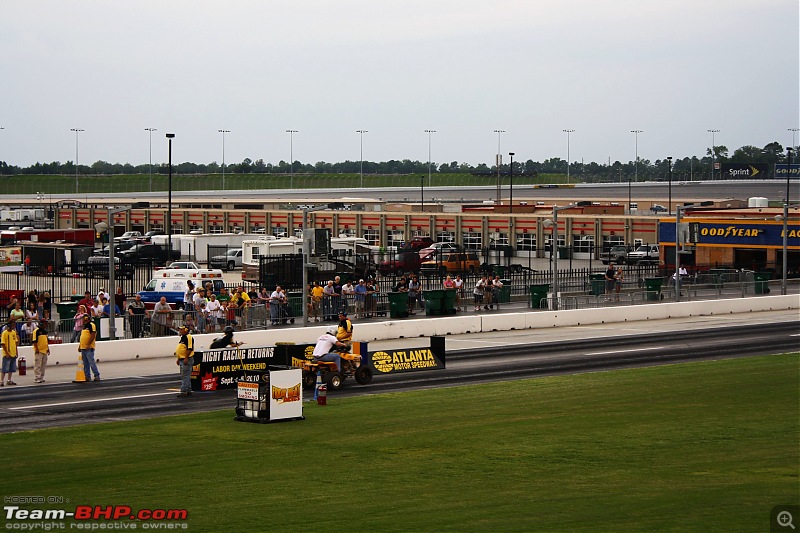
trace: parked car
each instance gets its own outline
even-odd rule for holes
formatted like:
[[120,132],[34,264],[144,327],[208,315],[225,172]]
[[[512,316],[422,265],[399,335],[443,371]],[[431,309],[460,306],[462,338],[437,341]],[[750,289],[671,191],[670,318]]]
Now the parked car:
[[601,252],[599,256],[603,264],[607,264],[612,263],[617,264],[621,264],[625,262],[629,252],[628,246],[624,245],[616,245],[611,247],[608,251]]
[[392,274],[401,275],[407,272],[412,272],[416,273],[420,271],[421,260],[420,255],[413,250],[408,252],[400,252],[394,255],[389,259],[381,261],[377,266],[377,270],[383,275],[388,275]]
[[664,206],[659,204],[655,204],[650,207],[650,209],[653,213],[666,212],[669,210]]
[[113,238],[115,242],[125,241],[129,241],[139,239],[142,237],[142,233],[139,231],[126,231],[121,236]]
[[659,246],[655,245],[645,244],[646,245],[641,245],[635,250],[629,253],[628,254],[626,260],[628,264],[635,264],[641,262],[659,262]]
[[162,269],[177,270],[175,269],[184,270],[199,270],[202,268],[198,264],[190,261],[174,261],[167,266]]
[[[84,274],[88,277],[96,277],[107,278],[109,273],[109,257],[107,256],[92,256],[87,259]],[[135,268],[130,262],[121,261],[119,257],[115,257],[114,262],[116,266],[115,271],[115,277],[118,279],[133,279]]]
[[460,252],[454,253],[443,253],[431,260],[425,261],[420,265],[421,272],[429,274],[434,273],[444,274],[466,272],[474,273],[480,271],[480,261],[475,252]]
[[150,243],[140,243],[119,254],[119,257],[136,264],[143,264],[152,261],[159,263],[166,263],[167,261],[180,259],[180,250],[171,250],[169,256],[165,247]]
[[443,252],[455,252],[459,250],[459,246],[455,243],[451,242],[436,242],[425,248],[419,250],[419,254],[422,259],[433,254]]
[[415,236],[402,247],[403,250],[417,250],[429,247],[434,244],[433,238],[422,236]]
[[243,248],[233,248],[235,249],[230,249],[224,254],[211,257],[209,264],[209,268],[218,268],[230,271],[238,267],[242,268],[242,260]]

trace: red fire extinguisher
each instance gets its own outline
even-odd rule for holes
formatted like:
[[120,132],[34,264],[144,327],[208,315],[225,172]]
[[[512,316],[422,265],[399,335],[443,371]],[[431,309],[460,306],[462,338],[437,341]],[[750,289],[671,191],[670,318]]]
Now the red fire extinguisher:
[[19,376],[25,376],[27,372],[27,369],[26,360],[24,357],[20,357],[18,363],[18,372]]
[[317,398],[318,405],[322,406],[327,405],[327,385],[323,384],[318,386],[317,391],[318,391]]

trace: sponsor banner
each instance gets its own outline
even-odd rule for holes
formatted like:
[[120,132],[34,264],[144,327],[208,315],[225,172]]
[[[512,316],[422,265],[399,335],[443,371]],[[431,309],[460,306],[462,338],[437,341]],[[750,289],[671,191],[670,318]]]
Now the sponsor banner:
[[768,178],[768,164],[760,163],[745,164],[733,163],[723,163],[721,167],[721,174],[723,179],[728,179],[732,180],[739,179],[763,179]]
[[[690,224],[697,227],[692,236],[696,239],[696,245],[712,245],[761,248],[768,247],[783,247],[783,224],[779,222],[759,223],[748,223],[735,221],[729,222],[712,222],[694,221]],[[794,220],[789,222],[787,241],[789,247],[795,249],[800,247],[800,225]],[[661,241],[665,243],[675,243],[675,222],[661,222],[659,226]]]
[[22,264],[22,248],[19,246],[12,246],[10,247],[0,247],[0,267],[21,266]]
[[790,166],[786,164],[775,164],[775,178],[787,179],[787,170],[789,179],[796,179],[800,178],[800,164],[791,164]]
[[274,354],[274,347],[269,346],[246,348],[230,348],[195,352],[195,362],[193,366],[191,379],[193,391],[212,391],[223,389],[237,388],[237,382],[241,379],[248,382],[256,383],[260,381],[260,374],[266,373],[272,365],[281,364],[276,362]]
[[402,349],[371,352],[367,355],[367,363],[374,369],[376,374],[387,374],[441,369],[445,369],[445,348],[444,337],[431,337],[429,348]]
[[269,400],[270,420],[277,420],[303,417],[302,402],[302,370],[298,369],[286,369],[288,370],[270,371],[270,396]]

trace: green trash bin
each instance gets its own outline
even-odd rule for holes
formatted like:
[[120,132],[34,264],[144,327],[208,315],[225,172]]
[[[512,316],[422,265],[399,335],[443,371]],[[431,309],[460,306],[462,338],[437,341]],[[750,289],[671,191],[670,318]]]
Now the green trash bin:
[[78,301],[65,301],[63,302],[56,302],[56,309],[59,316],[59,331],[65,332],[72,331],[74,326],[73,318],[77,311]]
[[529,287],[530,301],[531,307],[535,309],[540,309],[541,301],[546,299],[550,288],[550,284],[538,284],[536,285],[530,285]]
[[444,296],[444,289],[434,289],[432,290],[428,290],[424,292],[426,315],[429,316],[442,314],[442,308]]
[[493,265],[492,269],[493,271],[493,275],[497,276],[504,277],[506,272],[506,267],[501,265]]
[[292,317],[303,317],[303,291],[288,291],[287,294],[288,304],[290,309],[292,313]]
[[405,292],[389,292],[387,295],[389,303],[390,318],[404,318],[408,316],[408,294]]
[[455,314],[456,310],[456,289],[442,289],[443,296],[442,301],[442,314],[446,315],[451,314]]
[[78,302],[83,299],[84,295],[85,294],[75,294],[70,296],[70,300],[73,302]]
[[647,292],[647,300],[656,301],[661,299],[661,291],[663,282],[663,278],[645,278],[645,284]]
[[511,286],[512,280],[508,279],[501,279],[502,286],[499,292],[499,303],[509,303],[511,300]]
[[592,295],[597,296],[602,296],[605,292],[605,274],[589,274],[590,282],[590,291]]
[[558,249],[558,258],[561,259],[570,259],[571,257],[571,250],[569,247],[565,246],[560,246]]
[[755,294],[768,294],[770,291],[768,283],[771,278],[771,272],[754,272],[755,286]]

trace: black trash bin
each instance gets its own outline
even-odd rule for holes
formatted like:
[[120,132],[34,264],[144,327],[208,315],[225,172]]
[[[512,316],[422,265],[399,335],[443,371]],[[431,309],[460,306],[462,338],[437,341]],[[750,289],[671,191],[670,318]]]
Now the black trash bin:
[[656,301],[661,299],[661,293],[663,282],[663,278],[646,278],[645,283],[647,294],[647,300]]
[[762,272],[754,272],[755,286],[755,294],[767,294],[770,292],[769,285],[769,281],[771,278],[771,272],[762,271]]
[[605,292],[605,274],[589,274],[590,282],[590,291],[592,295],[597,296],[602,296]]
[[535,309],[539,309],[543,300],[546,300],[550,288],[550,284],[538,284],[529,286],[530,302],[531,308]]

